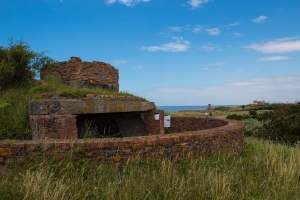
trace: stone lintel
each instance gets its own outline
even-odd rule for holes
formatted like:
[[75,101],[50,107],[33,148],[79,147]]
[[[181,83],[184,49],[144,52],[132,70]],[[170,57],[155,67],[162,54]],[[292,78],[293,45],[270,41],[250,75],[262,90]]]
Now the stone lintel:
[[86,98],[82,99],[70,99],[54,100],[34,101],[29,103],[29,115],[66,115],[89,114],[106,113],[127,112],[138,112],[152,110],[156,108],[154,102],[135,101],[127,100],[128,101],[120,100],[105,100],[97,98]]

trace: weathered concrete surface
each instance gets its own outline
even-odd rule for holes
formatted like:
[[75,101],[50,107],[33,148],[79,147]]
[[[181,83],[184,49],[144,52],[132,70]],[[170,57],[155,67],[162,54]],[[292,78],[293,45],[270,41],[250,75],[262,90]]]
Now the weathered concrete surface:
[[156,108],[154,102],[150,102],[131,100],[110,100],[99,98],[89,97],[91,98],[71,99],[62,99],[52,100],[54,99],[39,101],[34,101],[29,103],[29,115],[66,115],[87,114],[105,113],[122,112],[132,112],[152,110]]

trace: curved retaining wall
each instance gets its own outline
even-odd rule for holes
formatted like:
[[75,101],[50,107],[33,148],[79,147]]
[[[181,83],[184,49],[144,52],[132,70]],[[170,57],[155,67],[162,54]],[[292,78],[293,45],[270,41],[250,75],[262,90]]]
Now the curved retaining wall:
[[115,139],[65,140],[28,141],[0,141],[0,170],[4,170],[6,162],[12,162],[21,160],[28,156],[38,156],[45,155],[54,156],[59,159],[71,152],[73,157],[77,159],[83,158],[94,161],[123,163],[130,159],[140,158],[149,160],[167,158],[173,159],[188,158],[193,158],[201,156],[207,156],[213,153],[217,153],[228,152],[238,154],[243,150],[244,144],[244,123],[237,121],[226,120],[228,124],[221,127],[185,133],[168,134],[138,137],[131,137],[119,139]]
[[208,129],[224,126],[228,124],[229,122],[224,120],[213,118],[204,118],[186,117],[172,117],[171,120],[171,127],[169,128],[169,132],[172,133],[176,133],[188,131],[192,131]]

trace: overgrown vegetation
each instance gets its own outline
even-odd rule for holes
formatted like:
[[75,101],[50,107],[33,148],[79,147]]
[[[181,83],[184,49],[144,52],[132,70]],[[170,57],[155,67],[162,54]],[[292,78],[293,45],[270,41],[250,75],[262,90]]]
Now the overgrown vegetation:
[[286,146],[252,138],[246,138],[244,151],[240,156],[236,157],[228,155],[218,155],[202,159],[201,158],[174,162],[168,160],[146,161],[141,160],[129,161],[123,167],[91,162],[85,160],[73,161],[67,157],[62,160],[56,160],[47,157],[31,160],[26,160],[20,163],[10,163],[0,179],[0,193],[1,199],[46,199],[123,199],[205,199],[270,199],[280,200],[285,199],[294,200],[299,199],[300,193],[300,153],[299,146]]
[[268,110],[272,108],[272,111],[268,111],[258,114],[256,110],[250,110],[248,114],[238,115],[240,114],[231,114],[226,117],[227,119],[242,120],[245,122],[246,128],[246,134],[249,135],[267,139],[270,139],[274,141],[287,143],[291,144],[300,142],[300,103],[296,104],[280,104],[270,105]]
[[22,41],[13,41],[13,39],[9,39],[9,47],[4,47],[0,46],[0,89],[5,90],[3,89],[18,87],[28,84],[32,83],[39,74],[39,70],[44,66],[55,64],[54,60],[46,56],[44,52],[37,52],[33,51],[27,43]]
[[274,106],[274,111],[271,116],[268,123],[265,124],[266,133],[266,137],[277,141],[283,141],[289,143],[295,143],[300,142],[300,105],[299,103],[296,105],[278,105]]

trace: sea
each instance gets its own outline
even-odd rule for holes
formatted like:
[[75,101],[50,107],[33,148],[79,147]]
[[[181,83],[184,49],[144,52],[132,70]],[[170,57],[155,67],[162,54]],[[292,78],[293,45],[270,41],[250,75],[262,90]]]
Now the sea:
[[[167,111],[170,112],[176,112],[184,110],[204,110],[208,108],[208,105],[201,105],[197,106],[156,106],[161,110]],[[220,106],[231,106],[233,107],[237,105],[211,105],[211,108],[214,108]]]

